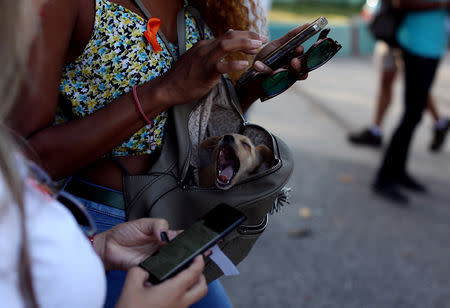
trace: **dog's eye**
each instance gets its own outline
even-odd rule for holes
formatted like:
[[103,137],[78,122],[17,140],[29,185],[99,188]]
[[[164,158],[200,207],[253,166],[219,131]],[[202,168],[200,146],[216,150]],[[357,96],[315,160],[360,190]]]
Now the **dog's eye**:
[[241,144],[248,150],[251,150],[251,148],[250,144],[246,143],[248,142],[242,141],[241,140]]

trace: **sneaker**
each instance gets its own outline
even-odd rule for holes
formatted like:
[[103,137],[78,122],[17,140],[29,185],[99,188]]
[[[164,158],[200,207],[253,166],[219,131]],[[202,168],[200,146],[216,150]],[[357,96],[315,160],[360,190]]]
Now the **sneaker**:
[[445,140],[447,132],[449,131],[450,127],[450,119],[449,119],[444,127],[439,129],[435,128],[434,131],[434,136],[432,141],[430,145],[430,151],[435,152],[437,152],[441,150]]
[[399,206],[404,207],[408,206],[409,201],[408,197],[401,192],[396,184],[392,183],[384,183],[376,181],[372,186],[374,193],[394,203]]
[[350,142],[356,145],[365,145],[375,147],[380,147],[382,143],[382,137],[377,135],[373,134],[370,129],[367,128],[362,131],[357,133],[354,133],[350,134],[348,138]]

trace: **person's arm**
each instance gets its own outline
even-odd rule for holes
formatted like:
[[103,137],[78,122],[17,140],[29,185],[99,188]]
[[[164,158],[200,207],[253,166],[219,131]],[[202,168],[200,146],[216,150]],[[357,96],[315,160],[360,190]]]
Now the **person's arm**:
[[[124,95],[104,108],[84,118],[72,121],[62,125],[52,126],[58,103],[61,72],[67,58],[71,57],[76,40],[79,35],[77,31],[91,22],[86,17],[95,18],[84,11],[92,5],[93,1],[65,0],[51,0],[45,5],[42,20],[42,28],[39,32],[34,44],[30,58],[30,65],[24,85],[17,102],[9,117],[12,128],[28,139],[30,146],[38,153],[40,161],[54,179],[60,179],[84,167],[102,156],[146,124],[140,115],[135,109],[133,99],[131,94]],[[139,88],[142,106],[148,117],[153,117],[168,108],[168,104],[160,93],[161,87],[152,87],[156,81]]]
[[207,289],[205,278],[202,274],[204,266],[203,256],[196,257],[191,266],[174,277],[156,286],[150,287],[148,283],[148,273],[137,266],[146,258],[151,255],[164,245],[160,232],[167,232],[170,241],[182,231],[168,231],[168,223],[165,219],[144,218],[120,224],[96,235],[93,240],[94,248],[102,260],[106,272],[113,269],[129,271],[117,307],[146,307],[150,306],[154,308],[183,308],[191,305],[206,295]]
[[400,10],[411,11],[419,11],[435,9],[444,8],[449,8],[450,6],[450,1],[434,1],[414,0],[393,0],[392,2],[394,7]]
[[[73,48],[79,35],[79,29],[89,23],[93,24],[93,17],[86,12],[93,2],[88,0],[49,0],[45,8],[41,31],[36,40],[34,50],[43,50],[42,55],[38,54],[33,55],[25,86],[10,116],[11,126],[28,139],[29,143],[39,156],[40,162],[54,179],[61,179],[83,168],[101,157],[141,128],[146,124],[141,115],[136,111],[131,93],[122,96],[101,109],[83,118],[77,119],[61,125],[52,126],[58,103],[61,72],[67,60],[74,53]],[[169,72],[140,86],[138,92],[143,109],[148,118],[153,118],[158,114],[174,105],[192,102],[206,94],[218,81],[220,74],[241,70],[248,64],[237,61],[224,62],[220,60],[230,52],[240,51],[255,54],[261,45],[261,39],[257,33],[241,31],[230,31],[219,38],[198,43],[177,61]]]

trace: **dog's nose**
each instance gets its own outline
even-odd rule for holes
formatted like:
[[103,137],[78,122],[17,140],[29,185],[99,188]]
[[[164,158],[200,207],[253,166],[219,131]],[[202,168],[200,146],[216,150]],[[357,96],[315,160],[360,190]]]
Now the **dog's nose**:
[[231,135],[224,135],[223,140],[223,142],[229,143],[233,143],[234,141],[234,137]]

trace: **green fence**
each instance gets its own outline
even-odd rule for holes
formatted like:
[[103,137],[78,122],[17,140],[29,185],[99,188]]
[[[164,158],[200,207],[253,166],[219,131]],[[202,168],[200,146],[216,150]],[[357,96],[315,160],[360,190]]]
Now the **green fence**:
[[[366,23],[357,18],[356,18],[345,24],[331,24],[329,25],[331,29],[330,36],[341,44],[342,48],[338,54],[338,56],[344,57],[355,56],[368,56],[372,54],[375,42],[374,40],[368,31]],[[269,33],[270,39],[275,39],[280,37],[297,25],[296,24],[276,23],[269,23]],[[316,40],[313,38],[307,41],[303,46],[307,49]]]

